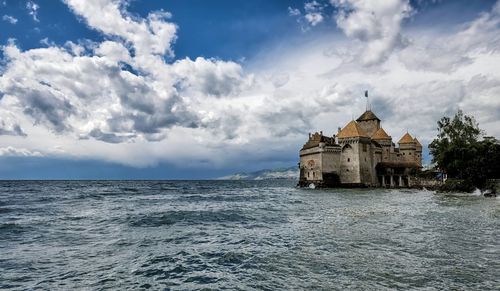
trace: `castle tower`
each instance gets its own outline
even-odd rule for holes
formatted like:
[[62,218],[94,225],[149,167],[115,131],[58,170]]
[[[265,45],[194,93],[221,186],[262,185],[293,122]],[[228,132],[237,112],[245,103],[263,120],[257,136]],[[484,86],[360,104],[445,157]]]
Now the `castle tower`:
[[388,135],[382,127],[380,127],[371,137],[371,139],[375,141],[382,146],[382,162],[386,162],[390,161],[390,155],[392,143],[392,137]]
[[339,174],[338,172],[340,160],[340,146],[335,143],[335,138],[324,136],[322,131],[313,134],[309,133],[309,138],[302,148],[299,153],[300,157],[299,168],[300,170],[299,185],[306,186],[312,183],[323,186],[334,186],[339,184]]
[[410,162],[415,162],[416,148],[416,144],[414,139],[408,132],[398,141],[401,158],[403,161]]
[[372,136],[380,127],[380,121],[381,121],[371,110],[367,110],[356,120],[362,129],[368,136]]
[[417,161],[418,166],[422,167],[422,147],[421,143],[417,140],[416,136],[414,139],[416,145],[415,158],[416,163]]
[[371,149],[370,151],[371,140],[368,135],[364,130],[357,122],[353,120],[346,125],[337,135],[338,142],[341,148],[340,171],[340,183],[348,185],[370,185],[373,178],[371,160]]

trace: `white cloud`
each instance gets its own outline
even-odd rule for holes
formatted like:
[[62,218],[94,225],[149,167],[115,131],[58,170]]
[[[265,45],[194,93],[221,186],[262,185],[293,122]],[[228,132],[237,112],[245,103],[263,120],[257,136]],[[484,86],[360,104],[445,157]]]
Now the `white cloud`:
[[323,21],[324,18],[323,17],[320,13],[308,13],[305,15],[305,19],[313,26],[315,26]]
[[38,11],[40,7],[38,4],[33,1],[27,1],[26,3],[26,7],[28,10],[29,15],[31,15],[34,21],[39,22],[38,15]]
[[[12,42],[3,47],[6,65],[0,77],[0,109],[2,135],[0,148],[12,147],[57,156],[102,159],[137,166],[145,166],[165,161],[186,165],[218,167],[240,165],[289,165],[310,131],[321,130],[330,135],[365,109],[363,91],[369,89],[373,108],[383,121],[384,128],[397,140],[407,129],[425,144],[435,136],[435,122],[444,114],[451,114],[459,108],[475,116],[489,134],[499,136],[500,92],[500,53],[498,47],[497,7],[470,22],[434,37],[414,31],[404,32],[410,40],[405,48],[385,50],[376,63],[357,62],[358,53],[369,56],[374,52],[358,51],[371,42],[384,41],[401,33],[401,9],[391,6],[396,19],[389,21],[388,8],[382,10],[372,24],[396,23],[398,27],[389,33],[385,28],[356,28],[349,18],[356,10],[345,15],[350,38],[339,36],[332,42],[331,35],[287,49],[271,50],[249,69],[236,63],[215,59],[195,58],[166,62],[163,57],[173,55],[171,47],[175,37],[175,25],[170,23],[166,12],[155,12],[143,19],[130,16],[122,5],[115,1],[99,1],[81,2],[68,0],[68,4],[91,27],[103,33],[105,40],[99,43],[85,41],[57,46],[47,39],[47,47],[23,51]],[[158,34],[151,24],[174,30],[166,34]],[[110,19],[105,24],[99,19]]]
[[[184,59],[168,65],[162,56],[172,54],[170,46],[175,37],[175,25],[167,22],[169,14],[163,11],[150,13],[146,19],[132,19],[116,1],[100,1],[86,2],[73,0],[68,3],[75,12],[85,16],[90,26],[110,36],[120,36],[119,39],[105,41],[101,43],[77,44],[69,42],[63,47],[56,46],[47,39],[42,42],[49,47],[22,51],[12,42],[3,48],[8,65],[0,78],[0,91],[13,101],[11,105],[18,113],[28,117],[35,125],[44,127],[59,135],[69,135],[79,139],[95,139],[111,143],[147,141],[156,141],[164,139],[168,129],[177,126],[189,128],[207,128],[216,131],[216,126],[210,122],[219,123],[222,118],[199,108],[207,97],[220,98],[235,94],[252,85],[252,76],[243,76],[241,67],[237,63],[199,58],[195,60]],[[223,135],[229,139],[232,135],[224,131]]]
[[9,146],[10,147],[0,148],[0,156],[4,156],[13,157],[17,156],[22,157],[41,157],[44,155],[37,151],[32,151],[22,148],[16,148]]
[[315,0],[310,2],[306,2],[304,5],[305,14],[304,16],[306,20],[310,25],[315,26],[320,23],[324,20],[324,18],[322,14],[323,13],[324,5],[319,3]]
[[301,14],[300,10],[296,8],[288,7],[288,11],[290,16],[297,16],[301,15]]
[[8,15],[3,15],[2,20],[6,21],[12,24],[16,24],[18,21],[18,19],[12,16]]
[[497,53],[500,46],[500,37],[499,33],[500,25],[500,2],[497,2],[491,11],[483,13],[476,19],[461,26],[459,30],[448,35],[435,35],[428,32],[426,36],[418,35],[418,43],[414,43],[403,50],[399,56],[400,61],[404,63],[409,69],[442,72],[451,72],[473,62],[476,56],[492,52]]
[[0,136],[21,136],[25,138],[26,134],[21,127],[16,119],[15,114],[14,114],[10,111],[4,108],[0,108],[0,117],[1,115],[0,124]]
[[179,88],[186,90],[192,89],[196,92],[189,92],[192,94],[200,93],[204,96],[208,95],[220,97],[225,96],[238,95],[245,86],[251,86],[252,81],[251,76],[245,80],[241,66],[235,63],[216,60],[209,60],[199,57],[193,61],[189,59],[185,59],[177,61],[173,64],[172,69],[178,76],[182,76],[178,83]]
[[64,0],[69,7],[78,15],[82,16],[88,25],[92,28],[98,30],[107,35],[117,36],[123,39],[134,47],[138,55],[150,55],[148,54],[161,55],[165,54],[174,55],[171,46],[176,37],[176,26],[172,23],[166,21],[172,16],[168,12],[159,11],[153,12],[148,15],[147,19],[137,19],[128,14],[125,9],[126,2],[122,1],[96,0]]
[[338,10],[336,17],[337,26],[350,38],[356,39],[364,43],[361,54],[362,64],[369,65],[377,64],[387,59],[393,50],[398,47],[404,46],[405,40],[400,34],[402,21],[410,16],[412,12],[412,8],[408,0],[330,0],[332,5],[334,5]]
[[290,16],[297,18],[297,22],[300,24],[303,31],[308,31],[310,28],[315,26],[324,21],[325,17],[323,14],[323,11],[326,5],[314,0],[309,2],[305,2],[304,7],[304,14],[297,8],[288,7],[288,12]]

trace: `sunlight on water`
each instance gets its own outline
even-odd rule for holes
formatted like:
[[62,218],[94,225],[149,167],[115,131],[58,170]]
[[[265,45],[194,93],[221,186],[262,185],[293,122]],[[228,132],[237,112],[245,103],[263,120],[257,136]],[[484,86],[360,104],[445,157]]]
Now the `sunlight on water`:
[[453,289],[498,290],[500,283],[498,272],[500,268],[500,198],[489,199],[473,194],[436,194],[432,191],[365,189],[340,190],[298,189],[289,181],[230,181],[62,182],[0,182],[0,289],[137,289],[256,289],[260,290],[321,289]]

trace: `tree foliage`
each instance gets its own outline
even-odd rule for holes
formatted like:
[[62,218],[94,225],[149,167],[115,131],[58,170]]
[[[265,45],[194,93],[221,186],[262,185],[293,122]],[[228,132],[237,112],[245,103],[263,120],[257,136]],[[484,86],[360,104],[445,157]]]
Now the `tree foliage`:
[[433,157],[433,161],[439,169],[447,173],[448,177],[462,179],[469,181],[476,187],[480,188],[484,187],[487,179],[494,178],[500,178],[500,145],[499,141],[492,137],[482,138],[483,132],[479,127],[473,116],[465,115],[460,109],[453,118],[445,117],[441,118],[438,122],[438,136],[429,145],[430,152]]

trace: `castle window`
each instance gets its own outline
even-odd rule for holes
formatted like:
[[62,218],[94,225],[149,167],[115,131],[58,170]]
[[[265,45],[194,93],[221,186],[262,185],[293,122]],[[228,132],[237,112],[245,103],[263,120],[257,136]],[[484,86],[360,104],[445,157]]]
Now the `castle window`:
[[310,173],[309,171],[307,175],[308,177],[309,179],[310,177]]
[[403,153],[403,157],[405,154],[406,153]]
[[347,162],[350,162],[350,158],[347,158]]
[[315,178],[315,172],[313,172],[313,178]]

